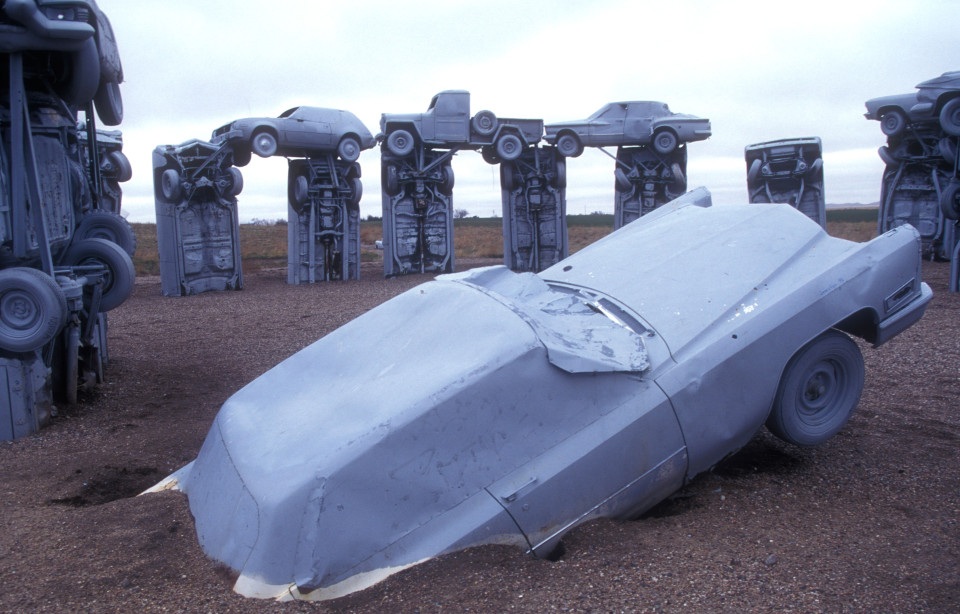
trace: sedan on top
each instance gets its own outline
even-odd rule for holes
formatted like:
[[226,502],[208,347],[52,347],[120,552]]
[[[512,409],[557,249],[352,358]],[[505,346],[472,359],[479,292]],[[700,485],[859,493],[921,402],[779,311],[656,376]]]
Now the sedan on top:
[[310,157],[334,152],[347,162],[356,162],[362,150],[373,148],[376,143],[374,137],[362,122],[351,111],[305,106],[297,106],[286,111],[276,118],[248,118],[235,120],[213,131],[211,141],[219,145],[226,141],[233,147],[235,165],[242,166],[249,162],[251,151],[261,157],[270,157],[276,155],[288,157]]
[[560,122],[545,125],[545,139],[548,143],[556,145],[560,153],[567,157],[578,157],[582,152],[584,146],[601,147],[608,146],[651,145],[658,153],[666,155],[675,150],[680,143],[708,139],[711,135],[711,126],[709,120],[691,115],[671,112],[666,103],[653,101],[611,102],[584,120]]

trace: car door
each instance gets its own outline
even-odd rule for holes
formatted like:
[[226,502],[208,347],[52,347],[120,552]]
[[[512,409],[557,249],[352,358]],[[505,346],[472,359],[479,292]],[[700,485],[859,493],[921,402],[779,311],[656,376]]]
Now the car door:
[[578,432],[492,485],[487,490],[511,515],[527,539],[533,552],[540,556],[548,556],[563,534],[572,527],[596,516],[633,516],[657,503],[682,485],[686,469],[686,450],[678,422],[668,399],[660,389],[651,382],[633,377],[634,393],[622,404]]

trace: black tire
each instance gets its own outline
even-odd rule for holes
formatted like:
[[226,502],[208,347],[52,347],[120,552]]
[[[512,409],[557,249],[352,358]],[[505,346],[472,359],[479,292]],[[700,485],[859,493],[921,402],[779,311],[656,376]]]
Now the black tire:
[[[100,310],[104,312],[112,310],[122,304],[132,293],[135,277],[134,267],[130,256],[117,244],[107,240],[98,238],[90,238],[79,241],[74,241],[66,251],[61,260],[61,265],[72,266],[98,265],[105,268]],[[87,292],[83,300],[88,301]]]
[[110,126],[116,126],[122,123],[124,112],[120,84],[112,80],[101,83],[94,97],[94,102],[97,114],[100,118],[103,124]]
[[565,189],[567,185],[566,164],[564,158],[559,158],[557,161],[555,166],[556,172],[553,182],[555,188],[560,189]]
[[748,169],[747,178],[748,182],[748,186],[753,187],[755,186],[759,178],[761,170],[762,164],[761,159],[754,159],[750,164]]
[[94,99],[100,84],[100,59],[95,40],[90,37],[79,50],[68,54],[67,66],[65,71],[66,79],[54,85],[55,92],[66,102],[68,106],[82,107]]
[[104,173],[113,177],[116,182],[124,182],[128,181],[132,178],[133,174],[132,166],[127,156],[122,151],[113,151],[106,156],[101,169]]
[[226,171],[229,178],[229,184],[227,190],[227,195],[230,196],[235,197],[242,192],[244,185],[242,173],[239,169],[233,166],[229,166]]
[[632,187],[627,174],[620,166],[616,167],[614,172],[615,176],[615,189],[620,192],[626,192],[630,191]]
[[883,113],[880,118],[881,130],[888,137],[900,135],[905,129],[907,121],[906,117],[902,111],[894,109]]
[[354,178],[350,180],[351,194],[349,201],[349,204],[353,206],[358,206],[362,197],[363,189],[362,181],[358,178]]
[[56,337],[67,321],[67,305],[64,293],[53,278],[39,270],[25,267],[15,267],[0,270],[0,349],[12,352],[29,352],[41,348]]
[[944,132],[953,136],[960,136],[960,96],[949,101],[943,106],[939,115],[940,124]]
[[347,162],[355,162],[359,157],[362,150],[359,141],[355,138],[351,136],[345,136],[340,141],[338,145],[337,152],[341,159]]
[[440,192],[443,194],[448,196],[452,194],[454,189],[455,179],[454,172],[450,164],[444,164],[441,171],[443,176],[440,186]]
[[501,189],[508,192],[512,191],[517,187],[516,182],[516,175],[515,166],[511,163],[500,164],[500,177]]
[[678,138],[676,134],[668,129],[664,129],[655,133],[653,137],[653,148],[662,155],[666,155],[672,153],[678,147]]
[[944,137],[940,139],[938,146],[938,150],[942,158],[950,165],[955,165],[957,158],[957,146],[954,138],[950,137]]
[[392,164],[387,164],[383,166],[382,173],[382,185],[383,189],[388,196],[393,196],[399,193],[399,172],[397,166]]
[[250,145],[252,152],[263,158],[267,158],[276,154],[278,147],[277,138],[273,133],[265,129],[261,129],[253,134]]
[[495,133],[498,124],[496,116],[494,113],[488,110],[480,110],[471,120],[471,126],[474,132],[481,136],[489,136]]
[[240,167],[246,166],[252,160],[252,151],[247,145],[238,143],[232,146],[233,158],[233,165]]
[[387,150],[396,157],[405,157],[414,151],[414,140],[412,134],[406,130],[400,129],[392,132],[387,136],[386,143]]
[[888,146],[885,145],[878,148],[878,155],[887,167],[895,167],[899,165],[899,161],[895,157],[890,150]]
[[130,224],[119,214],[104,210],[95,210],[84,215],[75,229],[72,240],[74,242],[91,238],[98,238],[107,240],[117,244],[131,257],[135,253],[137,245],[136,236]]
[[497,140],[496,147],[496,153],[503,161],[513,161],[520,157],[524,148],[522,140],[516,134],[504,134]]
[[822,444],[838,432],[846,423],[859,402],[864,382],[864,363],[859,347],[845,334],[832,329],[825,332],[800,349],[789,361],[783,373],[766,426],[777,437],[799,446],[812,446]]
[[348,179],[361,178],[362,176],[362,169],[359,163],[353,162],[355,163],[350,164],[344,172],[344,176]]
[[560,135],[555,143],[558,151],[562,156],[575,158],[582,154],[583,150],[583,146],[578,136],[573,133],[568,132]]
[[680,163],[675,162],[670,165],[670,169],[672,178],[672,186],[677,190],[681,192],[685,191],[686,187],[686,179]]
[[481,149],[481,154],[484,161],[489,164],[493,165],[498,164],[502,161],[500,157],[496,154],[496,147],[486,146]]
[[960,181],[955,180],[948,183],[946,187],[942,192],[940,202],[941,210],[945,218],[953,220],[960,220]]
[[179,200],[182,194],[181,181],[180,173],[176,169],[168,168],[161,173],[160,184],[161,192],[164,198],[168,201],[174,202]]
[[299,210],[309,199],[309,180],[305,175],[299,174],[292,179],[290,187],[290,200],[295,209]]

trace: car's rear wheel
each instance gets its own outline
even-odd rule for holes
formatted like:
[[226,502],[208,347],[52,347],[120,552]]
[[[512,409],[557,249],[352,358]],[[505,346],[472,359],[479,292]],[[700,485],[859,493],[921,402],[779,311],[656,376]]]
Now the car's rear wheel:
[[895,109],[884,112],[880,118],[881,130],[886,136],[896,136],[902,133],[906,126],[907,121],[905,115],[900,111]]
[[748,170],[748,185],[752,187],[756,185],[757,181],[759,178],[761,171],[762,163],[760,159],[754,159],[750,164]]
[[97,113],[103,123],[109,126],[117,126],[122,122],[123,116],[123,104],[120,89],[120,84],[113,81],[107,81],[100,84],[94,98],[94,102]]
[[131,163],[125,154],[120,151],[114,151],[107,155],[101,167],[105,171],[113,176],[114,180],[118,182],[125,182],[131,180],[133,173]]
[[231,166],[226,171],[229,179],[227,193],[230,197],[235,197],[242,192],[244,185],[242,173],[238,168]]
[[168,201],[178,201],[182,193],[180,177],[180,173],[176,169],[168,168],[161,173],[160,184],[161,192],[164,198]]
[[440,185],[440,192],[448,196],[453,193],[455,181],[455,176],[451,164],[444,164],[442,168],[442,181]]
[[957,157],[957,146],[954,139],[950,137],[942,137],[938,144],[938,150],[941,156],[948,164],[953,165],[956,163]]
[[565,189],[567,185],[566,167],[566,163],[564,159],[561,158],[556,161],[556,172],[553,181],[554,187],[558,189]]
[[618,167],[614,170],[615,178],[615,189],[620,192],[628,192],[631,188],[631,184],[627,173],[622,168]]
[[290,189],[290,200],[295,209],[299,210],[309,199],[309,182],[308,177],[302,174],[297,174],[291,182]]
[[232,146],[233,158],[233,165],[240,167],[244,167],[251,161],[252,153],[250,147],[244,144],[237,143]]
[[270,132],[266,130],[260,130],[253,135],[251,142],[251,148],[254,153],[261,157],[267,158],[276,154],[278,146],[276,137]]
[[878,155],[887,167],[892,167],[898,166],[899,163],[890,150],[889,146],[883,145],[878,150]]
[[956,220],[960,219],[960,181],[951,181],[941,193],[941,210],[945,218]]
[[339,142],[337,151],[340,158],[347,162],[355,162],[359,157],[361,152],[361,148],[360,144],[356,138],[350,136],[346,136]]
[[653,146],[656,151],[662,155],[666,155],[673,152],[678,147],[678,140],[677,135],[670,130],[662,130],[653,135]]
[[859,347],[844,333],[832,329],[825,332],[800,349],[790,360],[781,378],[771,412],[766,422],[768,429],[779,438],[799,446],[819,445],[835,435],[846,423],[859,402],[864,382],[864,363]]
[[941,126],[945,133],[955,136],[960,136],[960,96],[947,102],[941,110],[939,117]]
[[515,167],[513,163],[500,164],[500,175],[501,189],[509,192],[513,190],[517,187],[516,182],[516,174]]
[[565,157],[577,157],[583,153],[583,146],[576,135],[568,132],[559,136],[556,142],[556,146],[559,153]]
[[673,179],[672,186],[679,191],[683,191],[686,186],[686,179],[684,175],[683,170],[678,162],[673,162],[670,167],[671,173]]
[[388,196],[393,196],[399,193],[399,172],[397,166],[393,164],[388,164],[383,167],[382,174],[382,185],[384,190]]

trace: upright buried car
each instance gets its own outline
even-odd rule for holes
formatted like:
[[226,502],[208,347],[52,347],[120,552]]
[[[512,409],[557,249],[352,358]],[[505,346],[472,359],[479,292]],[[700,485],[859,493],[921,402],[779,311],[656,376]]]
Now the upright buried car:
[[249,161],[251,151],[262,157],[279,156],[309,157],[334,152],[347,162],[357,161],[362,150],[372,148],[376,143],[366,126],[352,113],[344,110],[302,106],[289,109],[276,118],[256,118],[238,119],[213,131],[211,141],[218,145],[228,140],[233,148],[235,163],[241,167]]
[[709,120],[691,115],[671,112],[667,104],[654,101],[610,102],[586,119],[545,124],[545,140],[551,144],[555,144],[562,155],[569,157],[578,157],[586,146],[601,147],[605,146],[652,145],[657,152],[665,155],[675,150],[680,143],[706,139],[712,134]]
[[226,401],[196,460],[169,479],[187,493],[203,550],[241,573],[235,589],[249,596],[326,599],[361,589],[396,571],[442,553],[484,543],[515,544],[541,557],[550,553],[566,530],[597,516],[628,517],[641,513],[744,444],[766,423],[777,435],[800,445],[816,445],[839,431],[858,402],[864,375],[861,353],[847,333],[880,345],[918,320],[932,294],[921,280],[917,233],[905,225],[862,245],[834,238],[788,205],[709,207],[709,194],[699,190],[662,207],[537,275],[493,267],[438,277],[377,307],[283,362]]

